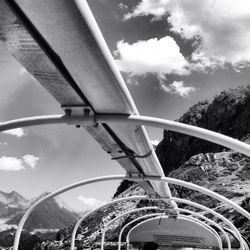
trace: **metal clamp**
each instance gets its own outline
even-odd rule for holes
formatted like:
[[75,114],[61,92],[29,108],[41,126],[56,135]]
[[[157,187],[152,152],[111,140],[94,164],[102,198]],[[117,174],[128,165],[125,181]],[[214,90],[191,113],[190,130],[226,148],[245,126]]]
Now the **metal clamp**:
[[95,119],[95,114],[91,107],[86,105],[62,105],[61,107],[64,111],[66,116],[73,117],[83,118],[83,124],[79,123],[81,122],[76,122],[76,123],[73,121],[69,123],[75,124],[77,128],[79,128],[84,125],[85,125],[85,121],[92,121],[93,125],[96,126],[97,124],[96,117]]

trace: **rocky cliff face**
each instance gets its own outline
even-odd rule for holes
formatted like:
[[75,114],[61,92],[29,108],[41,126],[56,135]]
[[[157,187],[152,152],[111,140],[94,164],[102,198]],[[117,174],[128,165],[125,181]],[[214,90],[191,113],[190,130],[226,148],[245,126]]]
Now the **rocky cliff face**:
[[[240,87],[226,91],[224,91],[214,98],[214,99],[210,104],[208,101],[200,102],[189,109],[178,121],[183,123],[197,126],[224,134],[240,140],[244,138],[250,131],[250,86],[246,87]],[[221,146],[207,142],[203,140],[173,132],[165,130],[163,139],[156,148],[156,152],[166,175],[168,175],[171,170],[179,168],[180,166],[192,156],[200,153],[217,152],[224,150]]]
[[[193,156],[181,166],[177,169],[170,172],[169,176],[197,184],[216,192],[233,201],[248,211],[250,211],[250,158],[236,152],[228,151],[230,152],[208,153],[205,154],[201,153]],[[242,234],[250,241],[250,225],[248,220],[236,212],[230,207],[207,196],[178,186],[172,186],[173,195],[182,198],[186,198],[204,205],[220,213],[233,222],[235,226],[239,228]]]

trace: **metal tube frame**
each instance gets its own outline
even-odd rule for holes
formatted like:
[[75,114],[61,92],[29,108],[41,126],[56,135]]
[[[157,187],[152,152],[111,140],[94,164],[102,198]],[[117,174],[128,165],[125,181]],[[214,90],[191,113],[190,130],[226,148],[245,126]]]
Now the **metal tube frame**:
[[127,123],[162,128],[203,139],[232,149],[245,155],[250,156],[250,145],[233,138],[206,129],[169,120],[152,117],[143,116],[137,115],[128,115],[106,114],[96,114],[95,116],[65,115],[58,115],[42,116],[25,118],[13,120],[6,122],[0,123],[0,132],[11,129],[22,127],[41,125],[52,124],[69,124],[73,125],[80,124],[86,124],[107,123]]
[[213,215],[221,220],[235,232],[236,237],[238,240],[240,244],[240,249],[243,250],[244,250],[244,242],[241,235],[238,230],[231,221],[230,221],[226,218],[220,214],[216,212],[211,209],[204,206],[198,203],[188,200],[175,197],[172,197],[173,200],[178,203],[181,203],[195,207],[203,211],[205,211]]
[[[220,231],[221,231],[223,235],[224,235],[228,246],[228,250],[231,250],[231,243],[227,234],[223,228],[216,223],[210,219],[202,215],[192,211],[185,209],[177,208],[176,210],[180,212],[182,212],[187,213],[191,215],[202,219],[214,226]],[[118,241],[118,250],[121,250],[121,243],[122,235],[125,229],[131,224],[137,221],[135,219],[125,225],[121,230],[119,234]],[[138,220],[142,218],[142,220],[144,216],[142,216],[137,218]],[[173,209],[167,209],[165,211],[170,211]],[[154,213],[156,214],[149,214],[152,215],[158,215],[158,213]]]
[[118,250],[121,250],[121,243],[122,235],[124,231],[127,227],[135,222],[145,218],[152,217],[159,215],[162,215],[162,213],[151,213],[153,214],[149,214],[142,216],[138,217],[135,219],[126,224],[121,230],[119,234],[118,243]]
[[[44,197],[40,200],[33,204],[26,212],[22,218],[17,228],[14,241],[14,250],[18,250],[18,248],[21,232],[25,222],[36,206],[48,199],[72,189],[89,184],[103,181],[116,180],[121,180],[142,181],[146,181],[150,180],[159,181],[175,184],[189,188],[200,192],[208,195],[218,200],[226,203],[232,207],[237,211],[246,217],[250,220],[250,214],[245,210],[238,205],[234,203],[228,199],[212,191],[194,184],[179,180],[171,178],[165,177],[130,177],[123,175],[119,176],[107,176],[89,179],[75,183],[60,189]],[[166,197],[167,198],[161,197],[161,199],[167,199],[172,200],[172,198]]]
[[[194,202],[187,200],[179,198],[173,197],[169,198],[168,199],[168,200],[172,200],[178,203],[181,203],[193,206],[202,210],[208,212],[221,220],[233,230],[237,236],[238,240],[239,240],[240,244],[242,250],[244,249],[244,244],[241,236],[238,230],[230,221],[220,214],[204,206]],[[97,208],[96,208],[88,213],[86,214],[77,221],[73,230],[71,241],[71,250],[74,250],[75,243],[76,233],[79,227],[83,221],[85,219],[94,212],[95,212],[101,209],[106,206],[114,203],[116,201],[110,201],[110,202]],[[154,200],[162,200],[162,198],[152,198],[145,196],[140,196],[141,198],[139,199]],[[130,200],[128,199],[134,200],[135,198],[138,199],[138,196],[127,197],[127,200]]]
[[[124,122],[133,124],[150,126],[168,129],[169,130],[186,134],[210,141],[235,150],[248,156],[250,156],[250,145],[220,134],[215,132],[193,126],[171,121],[157,118],[141,116],[137,115],[116,115],[98,114],[94,116],[76,116],[60,115],[50,116],[34,117],[22,119],[15,120],[7,122],[0,124],[0,132],[3,131],[16,128],[23,126],[25,126],[65,123],[68,124],[83,124],[90,123],[96,124],[96,122],[105,122],[120,123]],[[200,187],[190,183],[186,183],[183,185],[184,181],[180,184],[180,181],[174,180],[173,184],[182,185],[189,188],[199,191],[206,194],[211,195],[215,198],[213,192],[204,188]],[[216,199],[218,199],[231,205],[239,212],[245,216],[250,220],[250,214],[240,207],[224,197],[219,195],[220,197],[217,195]],[[162,176],[161,181],[163,180],[170,183],[170,179]],[[17,250],[16,242],[16,238],[15,236],[14,250]],[[144,180],[148,180],[146,177]],[[17,232],[18,235],[21,232]]]
[[154,210],[160,210],[160,208],[156,206],[153,206],[149,207],[145,207],[134,209],[122,214],[117,216],[117,217],[113,219],[108,223],[107,224],[103,229],[101,240],[101,250],[105,249],[104,248],[105,236],[105,234],[109,226],[115,221],[123,217],[132,213],[139,212],[139,211]]
[[[220,236],[219,235],[213,228],[209,226],[205,223],[197,219],[187,216],[183,215],[178,215],[183,218],[188,218],[188,220],[193,221],[198,224],[199,224],[208,229],[213,233],[216,238],[218,242],[219,248],[221,250],[223,250],[222,241]],[[129,238],[132,231],[133,230],[140,225],[154,219],[168,218],[168,216],[159,216],[155,218],[151,218],[141,222],[136,225],[130,229],[126,237],[127,250],[129,250],[130,242]]]
[[202,221],[196,218],[191,217],[189,216],[180,214],[179,217],[182,218],[186,218],[190,219],[192,218],[192,220],[198,223],[199,223],[205,227],[206,227],[213,232],[217,239],[219,244],[219,248],[223,250],[223,247],[222,240],[218,232],[213,228],[209,225]]
[[[74,250],[75,246],[75,240],[77,231],[81,224],[88,216],[97,211],[100,210],[105,207],[111,205],[115,203],[124,201],[133,200],[147,199],[151,200],[151,199],[150,197],[144,196],[132,196],[128,197],[125,197],[113,200],[96,208],[95,208],[82,216],[76,223],[73,230],[71,238],[71,250]],[[159,198],[151,198],[154,199],[160,200],[159,199]]]

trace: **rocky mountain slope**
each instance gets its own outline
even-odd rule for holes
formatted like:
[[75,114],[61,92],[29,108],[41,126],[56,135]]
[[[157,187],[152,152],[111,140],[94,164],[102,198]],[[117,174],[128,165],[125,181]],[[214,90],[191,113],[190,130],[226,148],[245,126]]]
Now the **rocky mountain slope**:
[[[25,224],[24,228],[29,231],[36,229],[58,229],[70,224],[77,220],[78,216],[76,213],[62,206],[62,202],[54,199],[51,199],[37,207],[32,214]],[[47,193],[42,194],[42,195],[31,200],[30,201],[14,191],[10,193],[6,193],[1,191],[0,194],[0,219],[6,223],[10,227],[18,224],[21,218],[28,207],[39,199],[47,194]]]
[[[56,200],[51,199],[51,200],[46,201],[43,205],[43,203],[38,207],[35,210],[28,219],[24,226],[25,230],[31,231],[34,229],[58,229],[70,224],[76,221],[78,217],[75,213],[64,208],[59,206]],[[25,212],[20,212],[22,213],[19,213],[14,217],[6,222],[8,224],[14,224],[14,225],[18,224],[22,217],[24,213]]]
[[28,200],[13,190],[11,193],[7,193],[0,191],[0,219],[7,218],[8,218],[16,214],[21,210],[22,210],[25,205],[26,203],[27,205]]
[[[193,156],[180,167],[177,169],[170,172],[168,176],[180,179],[200,185],[218,193],[226,197],[250,212],[250,158],[238,153],[231,151],[226,152],[212,153],[201,153]],[[250,241],[250,224],[247,219],[236,212],[230,207],[207,196],[178,186],[172,187],[173,195],[183,198],[187,198],[204,205],[207,207],[212,208],[216,211],[222,214],[233,222],[235,226],[239,228],[242,234]]]
[[13,191],[9,193],[5,193],[7,192],[0,191],[0,203],[5,204],[7,204],[14,207],[23,206],[29,201],[18,193],[14,191]]
[[[240,87],[221,92],[218,96],[216,96],[212,102],[205,101],[197,104],[190,108],[178,121],[183,123],[197,126],[224,134],[240,140],[244,139],[250,131],[250,86],[245,87]],[[156,152],[166,175],[172,170],[178,168],[192,156],[200,153],[219,152],[223,150],[221,146],[196,138],[165,130],[164,133],[163,139],[157,147]]]

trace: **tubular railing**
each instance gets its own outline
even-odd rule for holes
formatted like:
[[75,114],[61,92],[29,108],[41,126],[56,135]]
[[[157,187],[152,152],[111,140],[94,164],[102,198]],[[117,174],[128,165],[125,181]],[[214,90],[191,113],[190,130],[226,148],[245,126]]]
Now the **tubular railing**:
[[[2,123],[0,125],[0,132],[3,131],[24,126],[28,126],[50,124],[57,124],[64,123],[72,125],[79,124],[95,124],[99,122],[102,123],[126,123],[150,126],[167,129],[173,131],[182,133],[200,138],[227,147],[244,154],[250,157],[250,145],[224,135],[204,129],[172,121],[155,118],[136,115],[116,115],[98,114],[94,116],[74,116],[62,115],[48,116],[25,118]],[[14,244],[14,250],[17,250],[19,242],[21,231],[26,220],[35,207],[42,202],[59,194],[76,187],[105,180],[126,179],[136,181],[161,181],[178,185],[195,190],[212,197],[222,202],[225,202],[250,220],[250,214],[242,208],[228,199],[212,191],[194,184],[166,177],[151,177],[147,176],[140,178],[132,178],[121,176],[112,176],[110,177],[103,177],[95,179],[83,181],[58,190],[47,197],[47,196],[30,207],[23,217],[17,229]],[[170,197],[160,197],[163,199],[167,199]],[[176,199],[170,199],[174,201]]]
[[[17,228],[14,241],[14,250],[18,250],[19,241],[22,229],[27,219],[36,207],[41,203],[50,198],[52,198],[69,190],[82,186],[89,184],[103,181],[116,180],[120,180],[143,181],[149,181],[147,180],[160,181],[175,184],[189,188],[200,192],[218,200],[224,202],[246,217],[250,220],[250,214],[245,210],[238,205],[226,198],[212,191],[194,184],[179,180],[171,178],[165,177],[138,177],[116,176],[103,176],[105,177],[94,178],[75,183],[58,190],[44,197],[31,206],[26,212],[22,218]],[[98,209],[90,212],[85,215],[82,219],[78,221],[75,227],[77,226],[79,227],[81,223],[87,216],[93,212],[98,210]],[[176,201],[177,198],[174,197],[168,198],[161,197],[160,199]],[[74,228],[72,235],[72,240],[76,232]],[[71,243],[74,244],[74,242]],[[152,198],[147,198],[150,199]]]
[[[201,226],[206,228],[211,231],[211,232],[215,237],[217,239],[218,245],[220,250],[223,250],[222,242],[221,238],[217,232],[211,227],[209,226],[205,223],[201,221],[191,217],[191,218],[187,216],[183,215],[179,215],[178,217],[182,218],[186,218],[190,221],[194,221],[192,222],[199,224]],[[141,222],[130,229],[127,235],[126,240],[127,250],[131,249],[130,248],[130,242],[129,238],[132,231],[137,227],[149,221],[159,218],[159,219],[163,219],[167,217],[168,218],[167,216],[160,216],[158,217],[149,219],[142,222]]]
[[[224,236],[226,240],[228,248],[228,250],[231,250],[231,243],[227,234],[223,228],[216,223],[210,219],[202,215],[192,211],[185,209],[178,208],[177,210],[180,212],[188,213],[189,214],[196,217],[200,218],[204,220],[218,229]],[[126,228],[137,221],[148,217],[154,216],[161,215],[161,213],[151,213],[153,214],[148,214],[144,216],[139,217],[131,221],[124,226],[121,230],[119,234],[118,241],[118,250],[121,250],[121,245],[122,235]],[[166,211],[172,210],[170,209],[166,209]]]

